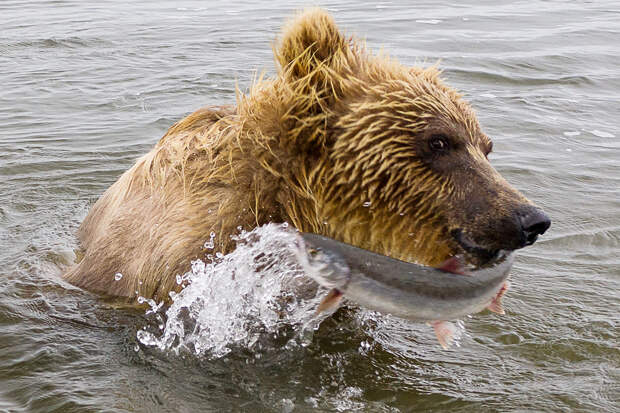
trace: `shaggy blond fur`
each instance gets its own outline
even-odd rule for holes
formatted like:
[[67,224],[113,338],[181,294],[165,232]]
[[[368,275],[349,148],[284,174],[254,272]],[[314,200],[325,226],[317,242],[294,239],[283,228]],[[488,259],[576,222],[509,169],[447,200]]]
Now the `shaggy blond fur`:
[[[103,194],[80,227],[79,234],[85,256],[66,276],[67,280],[86,289],[117,296],[134,297],[136,290],[142,296],[166,299],[169,291],[177,289],[175,275],[188,271],[191,259],[204,257],[203,243],[215,232],[216,250],[227,252],[234,248],[229,236],[240,226],[247,230],[268,222],[289,222],[300,230],[318,233],[401,259],[435,265],[453,253],[456,246],[447,233],[449,227],[469,225],[448,212],[466,201],[469,186],[448,174],[437,173],[420,156],[418,142],[437,132],[459,136],[474,161],[485,165],[482,169],[501,186],[508,186],[486,161],[491,142],[480,130],[475,115],[460,95],[442,83],[437,70],[405,67],[389,57],[372,55],[359,40],[342,36],[329,14],[314,8],[298,16],[286,25],[274,52],[280,70],[274,79],[258,79],[247,95],[238,95],[237,107],[201,108],[172,126],[151,152],[144,156]],[[124,275],[120,281],[112,281],[118,271]]]

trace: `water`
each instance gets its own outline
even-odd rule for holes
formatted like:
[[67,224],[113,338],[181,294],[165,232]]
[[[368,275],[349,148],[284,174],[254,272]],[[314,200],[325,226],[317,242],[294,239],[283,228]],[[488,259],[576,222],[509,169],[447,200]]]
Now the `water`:
[[[478,112],[482,125],[495,142],[491,161],[509,181],[544,208],[554,221],[551,230],[537,244],[518,253],[505,303],[507,316],[482,313],[465,320],[466,332],[459,348],[442,351],[427,326],[355,309],[344,309],[322,322],[312,335],[295,338],[316,302],[318,296],[288,298],[279,292],[290,266],[284,265],[259,281],[238,284],[248,300],[240,308],[228,308],[228,319],[215,315],[202,303],[167,349],[141,343],[173,333],[164,314],[119,308],[61,281],[60,274],[73,259],[74,231],[95,199],[178,119],[202,105],[233,103],[235,84],[247,89],[259,69],[274,73],[270,45],[282,24],[303,3],[243,1],[214,2],[186,1],[4,1],[0,7],[0,411],[132,411],[312,411],[615,411],[620,404],[619,286],[620,272],[620,82],[620,5],[616,2],[441,2],[318,2],[330,10],[342,28],[366,38],[371,49],[383,47],[406,64],[432,63],[440,59],[448,83],[462,90]],[[231,328],[201,336],[195,325]],[[283,320],[274,314],[289,303],[291,312]],[[223,298],[220,309],[233,302]],[[213,281],[212,292],[223,288]]]
[[[318,305],[328,290],[319,288],[305,276],[296,258],[296,233],[285,224],[268,224],[248,232],[242,231],[237,237],[237,247],[233,253],[203,261],[195,260],[190,271],[177,278],[177,283],[186,286],[179,294],[172,293],[173,304],[167,308],[153,300],[147,300],[150,307],[149,313],[155,314],[158,330],[148,331],[149,326],[138,332],[138,339],[143,344],[164,350],[172,350],[177,354],[183,352],[210,358],[218,358],[228,354],[233,346],[255,350],[261,346],[259,340],[267,336],[288,338],[287,345],[307,345],[322,317],[315,317]],[[286,328],[295,328],[287,333]]]

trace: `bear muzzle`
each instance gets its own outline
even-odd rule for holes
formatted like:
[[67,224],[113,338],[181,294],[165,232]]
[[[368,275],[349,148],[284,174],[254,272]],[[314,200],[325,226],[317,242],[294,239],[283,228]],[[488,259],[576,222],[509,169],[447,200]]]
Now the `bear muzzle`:
[[477,265],[484,265],[493,261],[501,250],[508,251],[522,248],[534,244],[540,235],[544,234],[551,225],[551,220],[541,209],[530,204],[526,204],[518,208],[511,217],[498,220],[495,227],[491,229],[494,234],[486,237],[479,234],[471,234],[461,228],[452,229],[449,233],[459,246],[469,257],[471,262]]

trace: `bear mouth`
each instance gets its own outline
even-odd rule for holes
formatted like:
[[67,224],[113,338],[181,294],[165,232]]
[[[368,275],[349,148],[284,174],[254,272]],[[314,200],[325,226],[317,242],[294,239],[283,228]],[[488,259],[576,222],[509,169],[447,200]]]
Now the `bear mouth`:
[[500,249],[487,249],[477,244],[462,231],[464,230],[460,229],[455,229],[450,232],[451,235],[463,251],[468,255],[472,257],[476,265],[483,266],[492,263],[500,256]]

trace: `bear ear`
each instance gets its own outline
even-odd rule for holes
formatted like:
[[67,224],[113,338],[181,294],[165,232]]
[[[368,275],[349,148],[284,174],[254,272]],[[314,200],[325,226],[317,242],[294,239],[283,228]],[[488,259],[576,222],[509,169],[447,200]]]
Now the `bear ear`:
[[275,57],[281,68],[285,77],[292,78],[291,80],[298,80],[310,76],[309,81],[325,81],[330,69],[334,69],[334,64],[338,59],[342,60],[344,54],[349,48],[348,42],[338,29],[332,17],[326,11],[316,8],[305,10],[285,26],[280,40],[274,50]]

